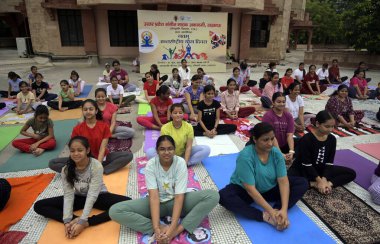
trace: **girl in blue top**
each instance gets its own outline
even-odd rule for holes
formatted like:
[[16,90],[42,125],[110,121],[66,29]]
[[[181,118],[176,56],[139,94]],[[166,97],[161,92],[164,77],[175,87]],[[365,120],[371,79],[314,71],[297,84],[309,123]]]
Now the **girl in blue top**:
[[[220,191],[220,204],[232,212],[238,213],[248,218],[258,221],[265,221],[280,230],[286,229],[290,223],[287,215],[288,209],[295,205],[308,189],[308,184],[305,178],[299,177],[288,177],[284,159],[280,150],[274,146],[274,141],[275,137],[273,127],[269,124],[264,122],[256,125],[251,131],[253,144],[247,146],[240,152],[236,162],[236,168],[230,179],[230,184]],[[254,202],[265,210],[262,211],[250,205]],[[274,202],[273,207],[267,202]]]

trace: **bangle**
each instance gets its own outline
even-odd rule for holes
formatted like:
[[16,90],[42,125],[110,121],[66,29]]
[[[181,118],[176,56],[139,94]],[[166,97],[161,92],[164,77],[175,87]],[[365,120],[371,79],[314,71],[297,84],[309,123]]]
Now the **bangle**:
[[296,152],[293,150],[289,150],[289,154],[290,153],[294,154]]

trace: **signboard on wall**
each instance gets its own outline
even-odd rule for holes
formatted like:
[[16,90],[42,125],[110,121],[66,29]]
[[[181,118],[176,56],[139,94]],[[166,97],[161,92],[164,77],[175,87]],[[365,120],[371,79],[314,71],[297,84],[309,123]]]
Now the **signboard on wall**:
[[205,72],[226,72],[226,66],[225,62],[227,41],[227,13],[194,12],[156,11],[138,10],[139,51],[141,72],[150,71],[150,64],[157,64],[161,73],[171,73],[172,68],[179,67],[182,59],[186,59],[194,75],[197,68],[202,67]]

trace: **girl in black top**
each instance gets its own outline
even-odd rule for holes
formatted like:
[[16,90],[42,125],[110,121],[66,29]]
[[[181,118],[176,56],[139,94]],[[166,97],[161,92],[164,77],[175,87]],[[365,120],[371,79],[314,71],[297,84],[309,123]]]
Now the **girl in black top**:
[[194,136],[206,136],[212,138],[218,134],[227,134],[232,133],[236,131],[236,125],[230,124],[219,124],[220,116],[220,109],[221,105],[218,101],[214,100],[215,96],[215,90],[214,86],[210,85],[206,85],[203,91],[204,95],[204,99],[198,105],[198,125],[194,127]]
[[335,125],[335,119],[330,113],[325,110],[318,112],[316,119],[316,126],[312,131],[301,138],[296,149],[295,160],[293,164],[289,170],[288,175],[299,176],[304,176],[310,182],[310,186],[317,189],[322,194],[328,194],[332,192],[332,188],[346,184],[354,180],[356,176],[356,172],[350,168],[333,165],[336,149],[336,138],[331,133]]

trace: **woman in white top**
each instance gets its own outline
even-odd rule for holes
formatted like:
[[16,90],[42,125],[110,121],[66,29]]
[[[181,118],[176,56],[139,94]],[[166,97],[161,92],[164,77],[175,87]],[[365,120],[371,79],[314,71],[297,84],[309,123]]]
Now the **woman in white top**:
[[189,85],[191,76],[191,71],[189,67],[188,68],[186,59],[182,59],[181,62],[181,67],[178,68],[179,76],[180,76],[183,83],[184,88],[185,87]]
[[295,122],[294,124],[295,128],[296,131],[300,132],[304,132],[305,128],[304,117],[304,103],[303,98],[299,95],[300,93],[300,84],[297,82],[293,82],[293,83],[289,85],[288,90],[289,88],[289,95],[286,96],[286,105],[285,105],[287,110],[292,116]]
[[318,76],[320,83],[327,84],[331,84],[330,80],[329,79],[328,63],[324,63],[322,66],[322,68],[319,68],[316,73]]
[[298,82],[302,82],[304,78],[304,77],[306,74],[306,72],[304,68],[304,63],[301,62],[299,65],[299,68],[294,71],[293,74],[294,79],[298,81]]

